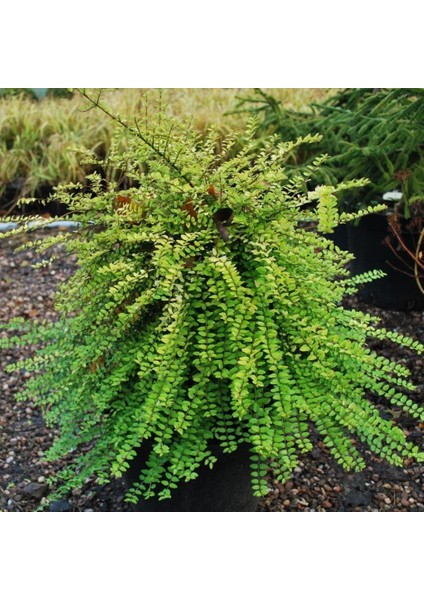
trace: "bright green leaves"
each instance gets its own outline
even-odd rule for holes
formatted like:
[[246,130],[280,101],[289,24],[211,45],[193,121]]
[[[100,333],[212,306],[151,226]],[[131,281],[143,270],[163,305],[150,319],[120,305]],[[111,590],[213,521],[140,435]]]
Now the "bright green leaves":
[[231,396],[234,409],[234,413],[239,419],[243,419],[245,415],[249,413],[249,409],[252,402],[252,393],[249,384],[249,380],[258,381],[255,377],[256,369],[256,357],[260,350],[254,348],[252,344],[242,349],[243,355],[238,359],[236,368],[232,372],[232,382],[230,385]]
[[243,284],[239,274],[233,263],[228,259],[226,255],[219,254],[215,251],[213,251],[209,259],[210,263],[221,276],[228,288],[228,293],[238,298],[243,291],[246,295],[246,290],[243,290]]
[[[337,193],[366,185],[369,181],[366,179],[359,179],[340,183],[336,186],[330,185],[320,185],[316,187],[314,191],[308,193],[309,200],[317,200],[316,216],[318,223],[318,231],[324,233],[330,233],[334,231],[334,227],[341,222],[345,222],[349,220],[353,220],[355,216],[349,217],[344,213],[342,219],[339,213],[339,202],[337,197]],[[362,214],[365,214],[382,210],[386,206],[380,205],[377,207],[372,208],[368,211],[364,210]]]
[[359,210],[355,212],[345,213],[341,213],[338,220],[340,224],[355,221],[360,218],[367,215],[372,214],[383,211],[383,210],[387,210],[387,205],[383,204],[377,204],[377,205],[366,207]]
[[346,286],[345,291],[346,295],[354,294],[358,289],[360,285],[371,282],[386,276],[386,273],[378,269],[365,272],[350,278],[348,286]]
[[258,454],[252,454],[251,465],[252,483],[252,487],[254,495],[259,497],[264,496],[268,494],[268,487],[265,480],[266,474],[266,465]]
[[330,233],[334,231],[334,228],[337,224],[338,205],[337,198],[333,192],[333,188],[330,186],[318,186],[315,191],[318,203],[317,209],[318,223],[318,231],[325,233]]
[[400,334],[395,331],[389,331],[383,328],[379,328],[372,331],[373,336],[378,339],[388,339],[398,344],[399,345],[410,349],[417,353],[421,354],[424,350],[424,345],[418,341],[406,336]]

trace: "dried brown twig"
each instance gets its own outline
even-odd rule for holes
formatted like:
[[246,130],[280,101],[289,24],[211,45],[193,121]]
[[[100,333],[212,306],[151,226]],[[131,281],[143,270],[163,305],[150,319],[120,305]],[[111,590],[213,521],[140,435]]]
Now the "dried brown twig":
[[[414,277],[420,292],[424,294],[424,286],[419,279],[424,278],[424,270],[423,251],[422,249],[424,241],[424,226],[422,229],[414,252],[406,245],[397,227],[395,227],[393,223],[389,221],[390,227],[402,249],[412,258],[414,266]],[[393,248],[390,242],[388,245],[397,256],[397,252]],[[404,264],[407,263],[401,259]]]

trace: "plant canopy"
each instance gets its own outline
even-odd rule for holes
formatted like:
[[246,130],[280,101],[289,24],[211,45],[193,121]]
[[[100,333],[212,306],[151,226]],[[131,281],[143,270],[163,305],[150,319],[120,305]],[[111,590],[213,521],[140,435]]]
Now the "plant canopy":
[[[251,450],[252,485],[256,496],[267,494],[266,469],[270,465],[278,482],[289,479],[302,453],[312,450],[311,427],[315,428],[337,461],[346,469],[360,470],[365,464],[357,444],[364,441],[374,453],[401,467],[405,457],[423,461],[424,454],[396,424],[381,417],[372,397],[392,403],[421,420],[424,410],[408,397],[408,369],[372,351],[367,345],[368,337],[387,338],[421,353],[422,344],[380,328],[375,317],[342,307],[343,296],[354,292],[359,283],[380,274],[350,279],[345,264],[349,256],[322,235],[348,216],[338,214],[336,196],[343,191],[363,184],[358,181],[318,187],[312,195],[305,194],[305,184],[322,165],[319,159],[295,177],[287,175],[286,158],[299,145],[314,143],[317,138],[306,135],[294,142],[282,142],[272,135],[258,151],[255,118],[248,123],[242,140],[231,134],[216,150],[217,133],[212,129],[203,138],[186,122],[169,117],[155,101],[146,101],[143,113],[132,119],[112,114],[99,97],[92,98],[82,90],[90,106],[108,114],[116,121],[115,147],[107,159],[136,183],[124,193],[95,173],[90,176],[90,191],[78,184],[57,188],[56,195],[81,225],[76,232],[63,232],[25,244],[43,250],[59,242],[76,255],[79,269],[57,292],[58,321],[16,319],[1,327],[11,334],[1,345],[37,345],[36,354],[11,366],[33,372],[17,399],[32,399],[43,409],[46,423],[57,428],[58,435],[46,455],[47,460],[68,456],[71,464],[54,476],[55,498],[80,485],[93,474],[102,484],[124,474],[143,441],[153,444],[145,469],[125,498],[132,502],[157,495],[167,499],[178,484],[195,478],[200,464],[213,466],[217,459],[210,444],[215,440],[226,453],[247,442]],[[302,207],[315,201],[314,217],[319,223],[318,233],[301,228]],[[1,237],[27,230],[26,218],[16,218],[23,226]]]

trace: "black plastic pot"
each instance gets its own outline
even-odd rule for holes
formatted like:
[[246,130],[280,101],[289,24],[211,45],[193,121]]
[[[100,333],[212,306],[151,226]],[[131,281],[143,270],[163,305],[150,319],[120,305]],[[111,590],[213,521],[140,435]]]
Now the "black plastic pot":
[[[331,233],[321,233],[322,236],[332,241],[342,250],[348,251],[348,231],[347,224],[340,224],[333,229],[335,230]],[[312,221],[308,220],[301,220],[298,224],[300,228],[312,231],[317,231],[317,222]]]
[[[177,488],[173,490],[171,499],[161,500],[154,498],[147,500],[141,499],[134,507],[134,511],[147,512],[244,512],[255,511],[259,501],[252,493],[250,466],[250,455],[248,445],[242,445],[233,453],[223,453],[218,444],[213,444],[210,448],[218,459],[212,469],[202,466],[199,470],[198,477],[190,482],[182,482]],[[150,444],[144,444],[139,450],[137,455],[130,464],[130,469],[123,475],[128,488],[138,480],[140,472],[144,467],[150,451]]]
[[333,241],[335,245],[336,245],[342,250],[349,250],[348,237],[348,228],[347,224],[340,224],[335,228],[333,233],[328,234],[324,234],[324,237]]
[[[420,291],[414,277],[414,260],[403,250],[391,231],[387,216],[383,214],[374,214],[362,217],[358,225],[348,223],[348,235],[349,251],[355,255],[355,259],[351,263],[351,274],[355,275],[376,269],[380,269],[386,273],[385,277],[362,285],[358,293],[361,300],[381,308],[406,311],[424,309],[424,296]],[[418,237],[418,233],[411,233],[404,224],[401,238],[414,254]],[[388,235],[395,253],[387,243]]]
[[[56,200],[45,201],[53,191],[53,187],[48,185],[42,185],[33,193],[24,193],[24,179],[18,179],[6,185],[5,193],[0,197],[0,210],[12,210],[12,214],[19,215],[40,215],[47,213],[55,217],[61,217],[68,213],[68,207]],[[25,195],[40,199],[32,202],[30,205],[24,205],[18,208],[16,206],[17,200]]]

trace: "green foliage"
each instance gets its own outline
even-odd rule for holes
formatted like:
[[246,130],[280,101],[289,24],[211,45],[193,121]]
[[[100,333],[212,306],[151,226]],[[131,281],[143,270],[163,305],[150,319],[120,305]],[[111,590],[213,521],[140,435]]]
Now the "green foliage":
[[22,95],[27,98],[32,100],[36,100],[42,98],[46,96],[60,98],[72,98],[73,94],[68,88],[0,88],[0,97],[14,97]]
[[0,88],[0,97],[4,97],[9,98],[20,96],[24,96],[29,99],[36,100],[36,96],[33,90],[29,88]]
[[73,92],[71,89],[65,88],[48,88],[47,92],[47,96],[58,98],[62,98],[71,99],[73,96]]
[[[371,316],[342,308],[341,300],[356,287],[344,267],[348,255],[318,233],[298,228],[303,205],[310,202],[304,187],[319,165],[311,166],[306,175],[288,176],[286,161],[296,148],[314,141],[313,136],[286,143],[270,137],[258,152],[254,120],[247,127],[242,148],[229,159],[236,136],[229,136],[216,154],[216,130],[201,139],[189,124],[166,116],[157,106],[146,101],[143,114],[129,122],[112,113],[97,97],[88,103],[110,115],[120,126],[109,160],[136,183],[122,197],[112,181],[106,187],[98,174],[92,174],[90,192],[77,185],[57,189],[57,198],[66,203],[80,224],[79,230],[31,244],[41,252],[50,244],[61,243],[78,257],[79,269],[59,291],[55,302],[61,316],[57,322],[15,320],[4,327],[11,335],[0,340],[1,346],[39,345],[35,355],[12,366],[33,373],[18,399],[32,399],[43,409],[47,423],[60,431],[47,455],[49,460],[68,455],[71,464],[54,478],[58,495],[82,484],[93,473],[104,483],[125,473],[139,446],[148,439],[154,443],[146,467],[126,498],[133,503],[139,496],[168,498],[178,483],[194,478],[200,464],[215,465],[209,441],[218,441],[224,452],[233,452],[242,442],[251,445],[253,489],[256,495],[266,494],[265,471],[269,462],[278,481],[288,480],[301,454],[311,450],[310,426],[314,425],[337,461],[347,469],[359,469],[365,466],[356,441],[366,442],[373,452],[400,466],[406,457],[422,461],[424,455],[395,424],[382,418],[366,395],[373,394],[422,419],[424,411],[400,390],[411,390],[407,369],[373,353],[365,344],[370,336],[386,337],[422,353],[424,346],[378,328]],[[311,214],[325,232],[338,221],[332,196],[357,182],[318,190],[319,202]],[[20,227],[2,237],[22,231]]]
[[313,181],[313,185],[333,185],[340,181],[364,177],[369,178],[369,185],[363,190],[353,190],[343,196],[343,209],[356,210],[379,203],[384,193],[398,188],[403,194],[405,216],[409,216],[409,207],[412,202],[424,199],[424,89],[374,89],[353,88],[341,91],[321,103],[312,102],[307,110],[286,109],[269,94],[257,89],[255,96],[240,99],[239,110],[245,110],[262,117],[261,128],[262,133],[276,132],[283,140],[294,139],[307,133],[319,133],[322,140],[313,148],[304,146],[290,156],[294,173],[309,164],[317,154],[327,154],[328,159]]

